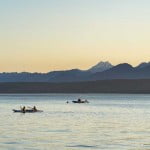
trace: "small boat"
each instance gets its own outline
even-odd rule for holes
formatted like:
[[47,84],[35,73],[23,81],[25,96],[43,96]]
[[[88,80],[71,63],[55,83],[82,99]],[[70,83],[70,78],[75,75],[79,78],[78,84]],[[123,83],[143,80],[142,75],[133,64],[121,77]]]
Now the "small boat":
[[40,112],[44,112],[41,110],[36,110],[36,111],[32,109],[26,109],[25,111],[13,109],[12,111],[16,113],[31,113]]
[[74,103],[90,103],[86,100],[83,100],[79,99],[76,101],[71,101]]
[[86,103],[83,101],[79,101],[81,102],[77,101],[71,101],[74,103]]

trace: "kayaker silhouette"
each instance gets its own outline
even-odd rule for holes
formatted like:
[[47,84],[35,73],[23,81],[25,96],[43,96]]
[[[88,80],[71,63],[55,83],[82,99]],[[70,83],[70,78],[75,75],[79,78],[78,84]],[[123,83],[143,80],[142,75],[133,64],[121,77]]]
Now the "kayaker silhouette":
[[78,102],[81,102],[81,99],[78,99]]
[[33,108],[34,111],[37,111],[37,109],[35,105]]
[[22,109],[22,111],[24,114],[26,110],[25,105]]

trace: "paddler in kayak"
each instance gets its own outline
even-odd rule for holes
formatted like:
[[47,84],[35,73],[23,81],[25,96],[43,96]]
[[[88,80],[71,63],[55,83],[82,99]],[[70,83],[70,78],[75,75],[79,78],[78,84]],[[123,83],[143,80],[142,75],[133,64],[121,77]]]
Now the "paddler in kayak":
[[25,105],[22,109],[22,112],[25,113],[26,111]]
[[36,106],[34,106],[33,109],[34,112],[38,111],[37,110]]
[[81,99],[79,97],[78,102],[81,103]]

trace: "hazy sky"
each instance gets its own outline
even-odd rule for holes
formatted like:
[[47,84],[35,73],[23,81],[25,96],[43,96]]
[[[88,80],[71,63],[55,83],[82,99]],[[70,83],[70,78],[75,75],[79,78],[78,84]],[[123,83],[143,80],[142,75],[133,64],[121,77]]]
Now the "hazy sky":
[[58,70],[74,68],[86,69],[100,61],[109,61],[115,64],[126,62],[136,65],[142,61],[150,61],[150,0],[0,0],[0,72],[7,71],[29,71],[46,72],[52,70]]

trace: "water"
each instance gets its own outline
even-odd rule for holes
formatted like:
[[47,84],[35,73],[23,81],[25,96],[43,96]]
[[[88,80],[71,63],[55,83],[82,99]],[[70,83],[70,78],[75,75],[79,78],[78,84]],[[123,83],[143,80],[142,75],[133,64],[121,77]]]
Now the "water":
[[[6,94],[8,95],[2,94],[0,97],[0,149],[5,150],[14,150],[18,149],[33,150],[99,150],[103,149],[110,150],[146,150],[150,149],[150,95],[144,95],[112,94]],[[25,114],[15,113],[11,112],[13,108],[19,109],[20,105],[32,106],[36,105],[40,109],[45,111],[42,113],[27,113]],[[73,103],[66,104],[67,99],[68,101],[75,100],[80,97],[90,100],[90,104],[71,104]]]

